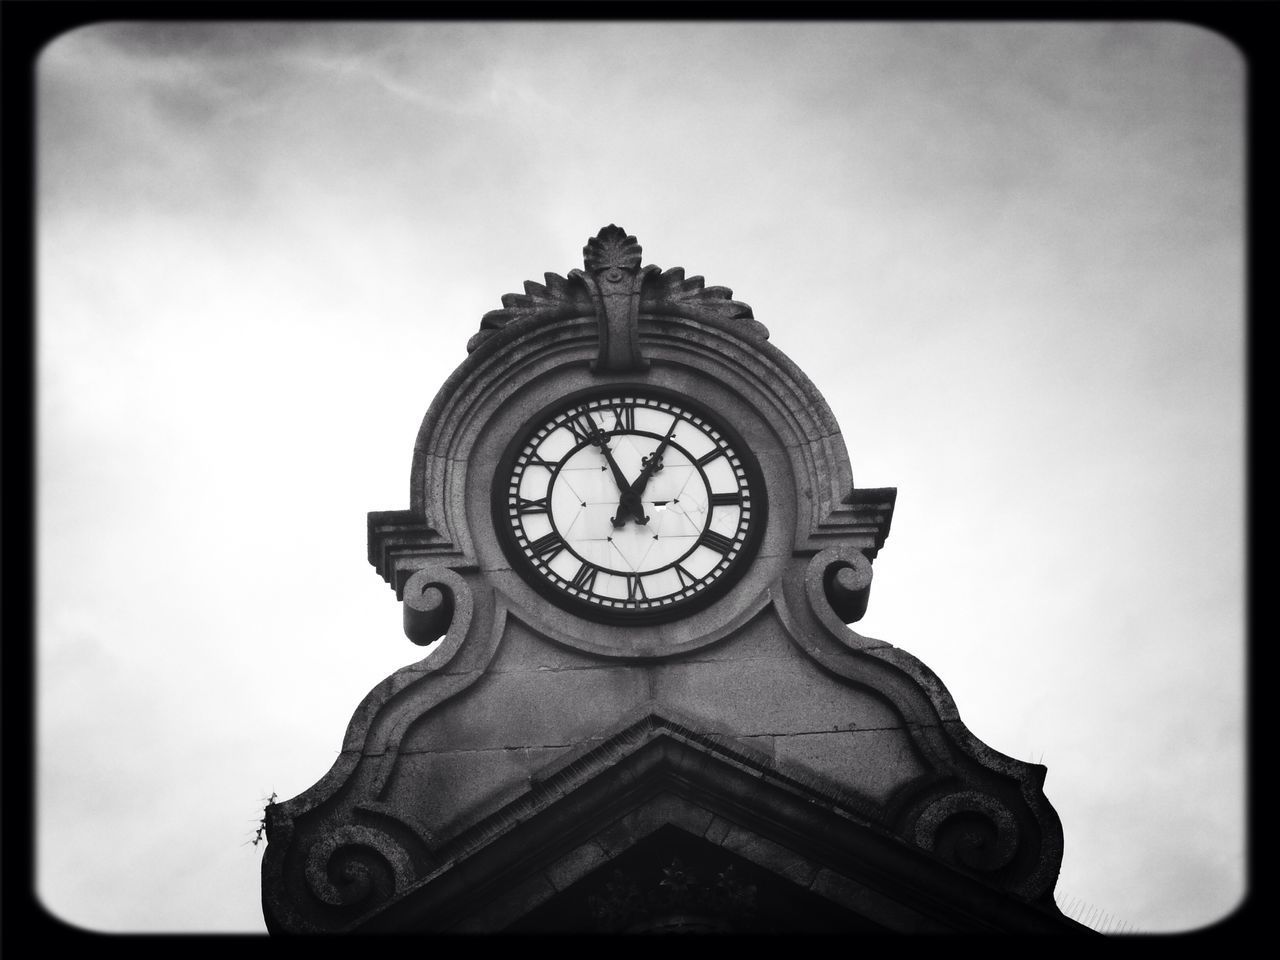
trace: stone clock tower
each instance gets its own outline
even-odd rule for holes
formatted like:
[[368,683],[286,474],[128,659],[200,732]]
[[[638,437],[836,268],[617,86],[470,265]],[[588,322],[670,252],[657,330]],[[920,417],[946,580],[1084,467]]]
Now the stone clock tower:
[[268,809],[262,904],[271,932],[1083,932],[1056,909],[1052,895],[1062,853],[1061,825],[1041,790],[1046,768],[1006,758],[968,732],[940,680],[908,653],[848,629],[865,611],[875,557],[889,531],[896,490],[855,488],[841,432],[822,396],[729,290],[643,263],[637,240],[611,224],[586,243],[584,269],[529,284],[484,318],[466,357],[428,409],[414,444],[408,509],[369,514],[369,560],[402,602],[407,637],[432,650],[379,683],[356,709],[336,763],[312,789]]

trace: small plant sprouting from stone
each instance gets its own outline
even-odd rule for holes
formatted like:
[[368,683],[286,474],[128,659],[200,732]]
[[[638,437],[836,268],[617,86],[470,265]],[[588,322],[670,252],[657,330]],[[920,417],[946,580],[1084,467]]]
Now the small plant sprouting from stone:
[[263,813],[258,823],[254,838],[247,842],[256,847],[264,840],[267,820],[267,812],[275,802],[278,793],[273,791],[268,798],[265,798],[265,804],[263,809]]

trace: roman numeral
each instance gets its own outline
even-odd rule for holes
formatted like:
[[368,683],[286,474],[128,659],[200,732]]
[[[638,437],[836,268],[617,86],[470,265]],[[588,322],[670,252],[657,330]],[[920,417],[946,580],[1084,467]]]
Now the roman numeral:
[[681,588],[684,589],[693,585],[699,581],[681,565],[677,563],[674,568],[676,574],[680,582]]
[[563,540],[558,532],[553,531],[530,543],[527,549],[531,555],[541,558],[558,553],[564,546]]
[[723,449],[716,448],[694,461],[700,467],[705,466],[714,460],[724,455]]
[[708,529],[703,533],[698,542],[699,544],[710,548],[724,555],[728,555],[734,544],[734,540],[715,531]]
[[593,442],[601,433],[599,428],[586,412],[579,410],[566,419],[564,426],[568,428],[579,441]]
[[611,407],[611,412],[615,419],[614,431],[634,431],[635,427],[635,411],[634,407],[623,404],[616,404]]
[[643,585],[643,579],[640,575],[633,576],[627,573],[626,578],[627,600],[632,601],[648,600],[647,594]]
[[729,493],[712,493],[709,502],[709,506],[741,506],[743,499],[741,491]]
[[522,515],[527,514],[547,513],[549,508],[547,497],[535,499],[530,499],[519,497],[516,507],[517,513]]
[[556,464],[543,458],[539,455],[535,453],[530,455],[527,461],[527,466],[535,466],[544,468],[550,471],[554,471]]
[[589,563],[583,563],[575,575],[571,582],[571,586],[587,592],[593,591],[596,577],[600,570]]

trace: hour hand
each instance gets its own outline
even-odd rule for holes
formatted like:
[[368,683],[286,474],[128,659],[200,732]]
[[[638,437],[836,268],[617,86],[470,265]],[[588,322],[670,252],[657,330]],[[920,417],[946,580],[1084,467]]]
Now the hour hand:
[[622,472],[612,455],[611,450],[607,443],[607,436],[602,432],[598,431],[591,436],[591,442],[598,447],[604,456],[611,471],[618,489],[624,492],[630,488],[630,483]]

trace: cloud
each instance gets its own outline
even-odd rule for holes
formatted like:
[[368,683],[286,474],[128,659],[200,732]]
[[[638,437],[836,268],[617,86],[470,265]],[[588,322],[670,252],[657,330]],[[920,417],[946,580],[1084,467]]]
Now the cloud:
[[[1239,754],[1236,729],[1241,634],[1243,350],[1240,58],[1210,33],[1168,25],[515,23],[501,24],[126,24],[90,28],[59,39],[40,61],[40,356],[42,653],[59,673],[42,679],[51,780],[41,802],[73,830],[42,826],[43,883],[72,914],[140,929],[181,923],[208,928],[210,899],[259,930],[256,878],[201,849],[157,846],[155,876],[177,877],[199,858],[213,894],[166,915],[83,843],[118,827],[90,798],[181,793],[184,818],[250,820],[261,793],[298,794],[325,772],[358,699],[383,676],[419,655],[400,634],[395,598],[365,562],[364,511],[405,507],[408,462],[419,421],[484,313],[527,280],[578,267],[585,238],[610,221],[638,235],[649,261],[732,287],[825,394],[843,427],[859,485],[900,487],[893,535],[881,557],[866,631],[921,657],[954,693],[965,721],[995,749],[1050,765],[1049,794],[1067,829],[1066,890],[1141,924],[1206,916],[1241,888],[1242,867],[1213,842],[1234,843],[1235,773],[1197,758]],[[83,747],[125,741],[139,752],[126,790]],[[1221,893],[1159,912],[1126,888],[1183,897],[1199,876]],[[1204,832],[1180,862],[1160,832],[1200,822]],[[201,754],[225,737],[239,749],[218,753],[219,794],[211,798]],[[1159,761],[1172,777],[1158,786],[1179,805],[1145,815]],[[91,572],[73,594],[58,593],[69,558]],[[1174,721],[1180,710],[1204,725],[1196,736]]]

